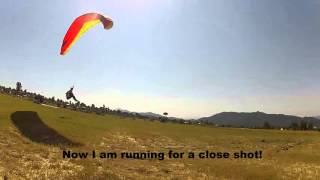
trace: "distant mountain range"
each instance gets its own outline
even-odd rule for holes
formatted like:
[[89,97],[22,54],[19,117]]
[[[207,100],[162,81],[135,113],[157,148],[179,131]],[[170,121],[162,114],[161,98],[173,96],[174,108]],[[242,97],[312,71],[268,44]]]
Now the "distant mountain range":
[[[138,114],[141,114],[139,115],[145,116],[151,118],[155,118],[166,117],[166,116],[150,112],[142,112]],[[182,118],[171,117],[167,116],[168,119],[171,120],[179,120]]]
[[200,118],[199,121],[203,122],[216,124],[222,126],[222,125],[226,126],[241,127],[263,127],[265,122],[268,122],[272,127],[281,128],[289,127],[294,123],[300,124],[301,121],[312,123],[314,127],[315,126],[319,127],[320,125],[320,119],[319,119],[312,117],[300,117],[288,115],[280,114],[269,114],[261,112],[254,112],[250,113],[244,112],[224,112],[208,117]]
[[[151,118],[154,118],[165,117],[162,115],[150,112],[139,112],[138,114],[142,115],[143,116]],[[115,109],[120,111],[122,112],[132,114],[136,114],[136,112],[133,112],[125,109],[117,108],[119,109]]]
[[[219,113],[209,117],[204,117],[196,120],[204,123],[208,123],[215,124],[221,126],[244,127],[250,128],[257,127],[263,127],[266,122],[271,126],[277,128],[286,128],[290,127],[293,123],[300,124],[302,121],[310,123],[314,126],[320,127],[320,116],[312,117],[301,117],[289,115],[281,114],[269,114],[257,111],[259,112],[225,112]],[[165,116],[151,112],[139,112],[140,115],[150,118],[154,118],[158,119]],[[135,113],[127,110],[121,109],[117,109],[123,112],[136,114]],[[168,117],[168,119],[173,120],[181,120],[181,118],[172,117]],[[194,119],[190,121],[195,121]]]
[[150,112],[140,112],[139,114],[143,116],[145,116],[151,118],[155,118],[164,117],[162,115]]
[[120,111],[125,113],[129,113],[130,114],[135,112],[132,112],[125,109],[118,108],[114,110]]
[[[166,116],[158,114],[151,112],[140,112],[137,114],[139,114],[145,117],[151,118],[155,118],[157,119],[161,117],[166,117]],[[136,114],[136,112],[132,112],[124,109],[118,108],[119,109],[115,109],[120,111],[122,112],[132,114]],[[182,118],[171,117],[167,117],[168,119],[173,120],[179,120]]]

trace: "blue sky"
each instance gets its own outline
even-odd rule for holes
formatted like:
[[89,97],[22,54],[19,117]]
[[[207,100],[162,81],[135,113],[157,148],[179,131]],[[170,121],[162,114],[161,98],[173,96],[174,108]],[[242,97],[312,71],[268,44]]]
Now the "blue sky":
[[[141,112],[151,111],[158,113],[167,112],[173,116],[188,118],[207,116],[223,111],[262,111],[270,113],[284,113],[305,116],[319,115],[320,99],[320,59],[320,1],[316,0],[305,1],[297,0],[152,0],[65,1],[61,0],[53,1],[32,0],[25,2],[14,0],[3,0],[0,7],[0,14],[2,21],[0,28],[0,83],[13,87],[16,81],[22,81],[23,88],[50,96],[63,98],[65,92],[70,86],[75,85],[75,93],[82,102]],[[100,24],[89,31],[74,45],[66,56],[59,56],[62,40],[69,26],[76,17],[87,12],[99,12],[114,18],[114,27],[106,32]]]

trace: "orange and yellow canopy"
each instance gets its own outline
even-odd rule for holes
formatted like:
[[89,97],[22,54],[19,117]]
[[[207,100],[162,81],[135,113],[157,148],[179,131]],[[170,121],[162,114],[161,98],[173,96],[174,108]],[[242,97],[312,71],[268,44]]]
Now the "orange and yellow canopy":
[[65,55],[75,42],[87,31],[99,23],[103,23],[104,29],[108,29],[112,28],[113,24],[113,22],[111,18],[102,15],[97,13],[87,13],[76,18],[69,28],[63,40],[60,53],[61,55]]

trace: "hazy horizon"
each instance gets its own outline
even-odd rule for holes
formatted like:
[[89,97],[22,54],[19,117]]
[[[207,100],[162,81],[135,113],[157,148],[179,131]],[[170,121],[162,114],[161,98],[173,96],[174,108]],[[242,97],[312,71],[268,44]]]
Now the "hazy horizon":
[[[21,81],[24,89],[63,99],[66,91],[74,84],[74,92],[78,99],[87,104],[105,105],[113,109],[119,108],[137,112],[152,112],[160,114],[167,111],[171,117],[194,118],[209,116],[223,111],[281,113],[302,116],[318,116],[320,104],[320,85],[318,81],[320,74],[320,35],[320,1],[316,0],[305,1],[295,0],[278,1],[274,0],[232,0],[228,1],[218,0],[140,0],[76,1],[68,2],[60,0],[48,2],[33,0],[23,3],[16,0],[4,0],[0,8],[0,13],[4,25],[0,27],[0,63],[0,84],[13,87],[17,81]],[[114,18],[114,27],[106,32],[100,24],[89,31],[74,45],[66,56],[59,56],[62,40],[69,26],[75,18],[87,12],[100,12]]]

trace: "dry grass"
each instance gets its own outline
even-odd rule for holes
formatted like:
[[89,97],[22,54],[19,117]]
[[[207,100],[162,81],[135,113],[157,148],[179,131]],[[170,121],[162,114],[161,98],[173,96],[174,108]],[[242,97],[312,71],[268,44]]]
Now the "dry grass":
[[[125,119],[115,116],[98,116],[91,114],[80,113],[63,109],[55,109],[37,105],[16,98],[0,95],[0,178],[5,176],[11,179],[220,179],[320,179],[320,132],[303,132],[222,128],[203,127],[190,125],[166,124],[141,120]],[[99,152],[111,152],[115,151],[119,153],[125,151],[144,152],[148,151],[165,152],[172,150],[180,152],[221,151],[233,153],[240,150],[247,151],[263,150],[263,159],[201,159],[197,158],[191,159],[185,158],[181,159],[149,160],[109,159],[62,159],[62,150],[70,150],[74,152],[83,152],[95,150]],[[40,135],[47,134],[42,130],[45,128],[52,133],[59,134],[58,138],[66,138],[71,141],[81,143],[81,146],[69,146],[63,143],[59,144],[54,144],[35,137],[37,129],[32,129],[32,136],[26,135],[31,128],[15,124],[10,115],[18,111],[29,111],[37,113],[42,124],[38,127],[42,128]]]

